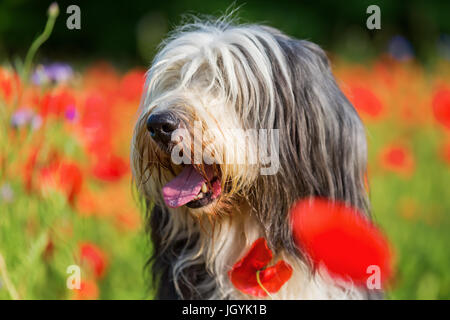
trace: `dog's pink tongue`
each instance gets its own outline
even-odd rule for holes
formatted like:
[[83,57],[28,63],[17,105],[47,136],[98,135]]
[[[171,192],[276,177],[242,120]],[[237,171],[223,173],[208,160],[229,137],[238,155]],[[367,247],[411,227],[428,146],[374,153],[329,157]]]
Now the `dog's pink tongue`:
[[182,172],[169,182],[162,188],[163,197],[168,207],[175,208],[179,207],[191,201],[200,192],[202,185],[205,180],[199,173],[192,165],[189,165],[184,168]]

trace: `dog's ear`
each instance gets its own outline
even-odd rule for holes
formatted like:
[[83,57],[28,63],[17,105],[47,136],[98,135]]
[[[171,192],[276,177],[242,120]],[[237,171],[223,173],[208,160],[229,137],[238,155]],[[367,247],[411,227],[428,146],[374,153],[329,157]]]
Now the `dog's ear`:
[[[304,129],[298,128],[299,134],[309,139],[310,143],[306,151],[308,155],[304,159],[308,159],[312,175],[307,179],[311,182],[319,182],[314,195],[322,196],[331,199],[342,201],[368,215],[369,211],[368,199],[364,180],[367,164],[367,146],[365,129],[361,120],[354,107],[345,96],[339,87],[331,70],[328,58],[323,50],[316,44],[306,41],[296,41],[301,56],[299,60],[300,72],[295,76],[299,78],[306,74],[309,80],[303,82],[302,87],[298,88],[300,96],[304,98],[297,102],[298,108],[303,109],[303,114],[306,119]],[[297,147],[304,148],[305,140]]]
[[[289,225],[288,212],[295,201],[310,196],[317,196],[341,201],[359,209],[364,213],[368,213],[368,204],[364,181],[366,166],[366,140],[364,127],[356,111],[339,88],[331,71],[327,56],[320,47],[310,42],[293,39],[286,36],[274,34],[284,58],[280,60],[274,56],[269,60],[273,63],[276,103],[273,127],[279,130],[279,159],[280,167],[276,175],[268,176],[260,176],[254,192],[253,204],[256,208],[256,212],[265,229],[271,246],[280,247],[292,242]],[[282,70],[289,70],[288,79]],[[267,53],[272,51],[267,47]]]

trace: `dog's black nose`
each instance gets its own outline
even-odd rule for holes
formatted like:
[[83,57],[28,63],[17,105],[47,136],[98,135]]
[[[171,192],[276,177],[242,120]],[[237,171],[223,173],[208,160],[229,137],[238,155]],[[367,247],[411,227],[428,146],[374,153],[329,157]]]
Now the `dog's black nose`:
[[172,132],[176,130],[179,126],[180,121],[176,117],[170,113],[161,113],[157,114],[154,114],[149,117],[147,121],[147,128],[150,133],[152,138],[156,141],[164,144],[168,144],[171,140],[171,136]]

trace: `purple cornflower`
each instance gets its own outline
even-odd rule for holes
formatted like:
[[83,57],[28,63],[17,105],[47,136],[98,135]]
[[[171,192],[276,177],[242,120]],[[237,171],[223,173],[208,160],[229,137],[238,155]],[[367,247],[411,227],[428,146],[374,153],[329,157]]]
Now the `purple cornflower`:
[[412,59],[414,56],[414,52],[413,48],[411,44],[405,37],[398,35],[392,38],[389,43],[388,50],[389,54],[395,59],[401,61],[406,61]]
[[65,82],[71,79],[73,75],[73,71],[70,65],[63,63],[53,63],[51,64],[38,66],[32,76],[32,82],[37,85],[44,84],[50,82],[56,83]]
[[11,120],[11,126],[16,127],[20,127],[26,125],[32,121],[34,114],[34,112],[30,109],[26,107],[24,107],[19,109],[12,115]]
[[9,183],[5,183],[1,186],[0,191],[0,199],[5,202],[8,203],[12,202],[14,197],[14,192]]
[[65,118],[70,122],[74,121],[76,119],[77,115],[77,111],[75,105],[71,104],[67,106],[65,110]]
[[33,130],[36,130],[40,128],[42,124],[42,119],[40,115],[36,114],[35,113],[34,111],[27,107],[23,107],[19,109],[12,115],[11,120],[11,126],[15,128],[19,128],[26,125],[30,125]]

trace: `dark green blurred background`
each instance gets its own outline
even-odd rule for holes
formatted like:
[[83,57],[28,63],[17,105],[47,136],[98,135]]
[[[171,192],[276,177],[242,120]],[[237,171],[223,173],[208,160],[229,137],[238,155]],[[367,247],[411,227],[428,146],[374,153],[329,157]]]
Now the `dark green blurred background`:
[[[401,35],[410,42],[414,56],[424,63],[432,63],[437,56],[444,55],[449,59],[450,9],[450,1],[364,1],[360,0],[338,1],[325,1],[321,0],[296,2],[287,0],[267,1],[249,1],[234,1],[234,7],[240,7],[238,16],[245,22],[260,22],[276,27],[293,36],[308,39],[317,43],[330,52],[352,60],[363,61],[374,57],[386,51],[392,38],[397,35]],[[158,43],[166,33],[181,22],[182,15],[187,13],[219,15],[228,9],[233,2],[220,0],[173,0],[91,1],[58,1],[61,11],[53,34],[40,52],[40,58],[44,60],[58,60],[90,62],[101,58],[113,61],[120,67],[126,68],[135,65],[148,65]],[[45,23],[45,13],[51,1],[21,0],[1,0],[0,5],[0,61],[10,60],[17,56],[23,56],[34,38],[43,28]],[[367,14],[365,9],[371,4],[378,4],[381,9],[381,30],[370,31],[366,27]],[[81,30],[67,30],[66,25],[67,14],[65,9],[71,4],[78,4],[81,9]]]

